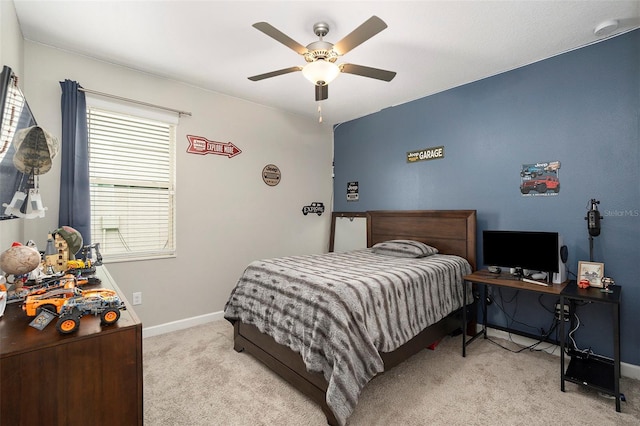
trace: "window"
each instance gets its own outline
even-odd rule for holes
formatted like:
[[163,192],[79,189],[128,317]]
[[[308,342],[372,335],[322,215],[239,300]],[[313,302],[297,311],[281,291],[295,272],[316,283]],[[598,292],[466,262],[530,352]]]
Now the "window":
[[89,141],[89,161],[92,243],[100,242],[100,251],[106,261],[164,257],[175,255],[175,123],[168,122],[95,107],[95,103],[87,99],[87,114]]

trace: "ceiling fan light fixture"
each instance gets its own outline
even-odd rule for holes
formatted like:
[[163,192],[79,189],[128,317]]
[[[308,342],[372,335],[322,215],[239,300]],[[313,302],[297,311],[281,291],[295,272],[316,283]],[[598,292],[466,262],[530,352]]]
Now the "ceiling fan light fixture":
[[340,68],[335,63],[327,61],[323,59],[319,59],[305,65],[302,70],[303,76],[315,85],[316,85],[321,81],[323,85],[327,85],[330,83],[337,77],[340,72]]

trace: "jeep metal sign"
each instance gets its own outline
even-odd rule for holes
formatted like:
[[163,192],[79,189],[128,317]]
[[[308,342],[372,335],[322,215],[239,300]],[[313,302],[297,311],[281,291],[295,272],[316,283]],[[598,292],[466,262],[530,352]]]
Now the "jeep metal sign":
[[421,161],[431,160],[444,158],[444,146],[437,147],[427,148],[416,151],[407,152],[407,162],[410,163]]
[[353,182],[348,182],[347,189],[347,201],[358,201],[359,199],[359,186],[358,181],[351,181]]
[[560,191],[559,169],[562,167],[560,161],[552,161],[550,162],[542,162],[523,164],[520,173],[520,191],[523,196],[556,196]]
[[281,173],[278,167],[272,164],[268,164],[263,168],[262,173],[262,177],[264,182],[269,186],[276,186],[280,182],[281,178]]

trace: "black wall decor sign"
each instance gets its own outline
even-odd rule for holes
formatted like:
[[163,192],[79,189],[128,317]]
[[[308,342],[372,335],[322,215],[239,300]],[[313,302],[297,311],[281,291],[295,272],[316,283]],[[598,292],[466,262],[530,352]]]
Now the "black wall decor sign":
[[348,182],[347,189],[347,201],[358,201],[359,197],[359,186],[358,181],[351,181],[353,182]]
[[310,205],[304,206],[303,205],[302,212],[305,216],[310,213],[314,213],[321,217],[322,213],[324,213],[325,209],[325,208],[322,202],[312,202]]

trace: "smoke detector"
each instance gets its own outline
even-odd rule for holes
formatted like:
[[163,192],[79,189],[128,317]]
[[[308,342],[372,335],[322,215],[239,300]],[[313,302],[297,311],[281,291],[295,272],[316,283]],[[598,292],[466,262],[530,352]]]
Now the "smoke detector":
[[594,35],[599,36],[597,37],[607,36],[611,34],[618,28],[619,24],[619,20],[606,20],[597,25],[594,30]]

